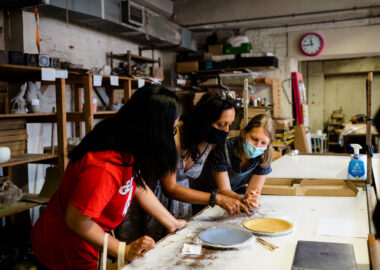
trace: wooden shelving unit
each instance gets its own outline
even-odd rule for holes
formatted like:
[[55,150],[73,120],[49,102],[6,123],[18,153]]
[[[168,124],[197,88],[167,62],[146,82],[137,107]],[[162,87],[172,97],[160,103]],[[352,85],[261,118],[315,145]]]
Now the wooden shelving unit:
[[[146,63],[151,64],[153,65],[157,63],[160,68],[161,66],[161,58],[155,59],[149,58],[139,55],[132,54],[130,50],[128,50],[126,54],[113,54],[112,51],[109,55],[110,63],[112,71],[114,67],[114,65],[113,61],[116,60],[123,61],[127,63],[128,65],[128,71],[127,75],[135,75],[132,71],[132,60],[137,63]],[[140,53],[141,55],[141,50]]]
[[[67,120],[70,121],[76,122],[75,127],[75,136],[82,138],[83,136],[80,122],[85,122],[85,130],[86,134],[92,130],[94,123],[94,119],[97,119],[110,117],[116,113],[116,111],[100,111],[94,112],[92,106],[91,106],[93,98],[93,84],[94,74],[84,74],[80,75],[76,74],[69,74],[69,77],[66,83],[74,85],[74,106],[75,112],[67,112]],[[105,88],[109,98],[110,104],[114,104],[116,99],[115,96],[115,90],[120,89],[124,90],[124,103],[128,101],[132,94],[132,89],[137,89],[138,83],[138,79],[122,76],[115,76],[118,80],[118,85],[111,85],[111,75],[95,75],[98,76],[102,76],[102,82],[101,86]],[[84,103],[82,100],[81,88],[84,92]],[[144,83],[150,83],[147,79]]]
[[[39,81],[43,84],[55,84],[56,96],[56,113],[35,113],[13,114],[0,114],[0,120],[8,120],[15,121],[21,119],[26,120],[22,123],[46,123],[57,122],[57,139],[58,145],[56,154],[31,154],[27,153],[12,155],[11,159],[4,163],[0,163],[0,167],[5,168],[7,173],[11,173],[11,168],[14,166],[31,163],[45,163],[49,164],[56,163],[61,170],[63,171],[67,164],[67,159],[66,118],[66,95],[65,91],[66,81],[64,78],[56,78],[55,81],[42,81],[42,69],[38,67],[34,67],[15,65],[0,65],[0,81],[11,83],[30,81]],[[39,204],[20,201],[13,204],[9,207],[5,209],[0,209],[0,217],[3,217],[21,212],[37,206]]]

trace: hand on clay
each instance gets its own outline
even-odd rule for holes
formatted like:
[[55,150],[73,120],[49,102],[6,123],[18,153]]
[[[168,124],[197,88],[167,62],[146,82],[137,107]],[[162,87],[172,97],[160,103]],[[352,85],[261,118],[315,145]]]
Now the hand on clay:
[[230,197],[221,194],[217,194],[217,204],[221,207],[225,209],[230,215],[232,215],[236,213],[244,212],[249,216],[251,216],[251,214],[247,207],[242,203],[240,201]]
[[143,257],[145,252],[147,250],[155,248],[155,242],[151,237],[147,236],[143,236],[128,245],[126,245],[125,254],[125,259],[130,262],[134,260],[139,257]]
[[257,192],[253,190],[247,192],[245,196],[242,200],[241,202],[251,211],[255,208],[258,208],[259,206],[260,193]]
[[178,230],[180,230],[187,226],[188,222],[182,219],[176,219],[176,221],[173,227],[168,229],[169,233],[174,233]]

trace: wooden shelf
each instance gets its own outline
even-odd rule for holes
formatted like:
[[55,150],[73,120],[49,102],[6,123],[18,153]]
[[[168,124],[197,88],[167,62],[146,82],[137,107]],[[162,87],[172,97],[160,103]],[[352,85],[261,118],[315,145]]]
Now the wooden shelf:
[[[0,81],[7,82],[15,82],[36,81],[41,81],[41,67],[36,67],[20,65],[2,64],[0,64]],[[49,84],[53,84],[56,82],[43,82]],[[57,69],[55,70],[59,70],[61,69]]]
[[0,218],[15,214],[32,208],[37,206],[40,204],[29,202],[20,201],[13,203],[13,204],[6,208],[0,208]]
[[101,118],[107,118],[112,116],[116,114],[118,112],[116,111],[98,111],[94,113],[94,118],[98,119]]
[[11,159],[6,162],[2,163],[0,163],[0,167],[6,167],[24,164],[29,163],[35,163],[43,161],[51,161],[57,158],[57,155],[45,154],[21,154],[23,155],[19,155],[12,157],[11,158]]
[[56,120],[56,113],[25,113],[21,114],[0,114],[0,119],[15,119],[22,118],[26,119],[26,122],[29,123],[36,123],[45,122],[43,123],[49,122],[47,123],[55,122]]
[[[131,59],[135,61],[136,62],[142,62],[155,63],[159,63],[159,61],[158,59],[154,59],[141,56],[133,54],[131,54]],[[112,58],[123,61],[128,61],[128,54],[112,54]]]
[[[67,115],[67,121],[78,122],[85,121],[85,117],[83,112],[68,112]],[[117,113],[117,111],[98,111],[93,113],[93,115],[95,119],[109,118]]]
[[185,73],[210,73],[214,72],[221,73],[227,71],[240,71],[248,69],[249,70],[253,70],[257,71],[264,70],[276,70],[276,67],[272,66],[256,66],[252,67],[236,67],[230,68],[214,69],[204,70],[200,70],[196,72],[182,72]]
[[68,112],[66,113],[67,119],[67,121],[76,122],[85,121],[84,114],[83,112]]
[[0,67],[0,81],[12,82],[19,81],[26,81],[30,80],[35,81],[40,81],[41,79],[41,68],[39,67],[35,67],[19,65],[1,64]]

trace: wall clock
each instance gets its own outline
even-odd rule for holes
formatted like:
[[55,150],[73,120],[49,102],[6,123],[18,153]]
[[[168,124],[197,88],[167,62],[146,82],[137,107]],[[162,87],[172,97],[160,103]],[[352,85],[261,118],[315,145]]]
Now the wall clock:
[[302,38],[300,42],[300,47],[301,51],[304,55],[311,56],[315,56],[319,54],[320,54],[324,47],[324,43],[325,43],[323,38],[320,34],[316,33],[306,33]]

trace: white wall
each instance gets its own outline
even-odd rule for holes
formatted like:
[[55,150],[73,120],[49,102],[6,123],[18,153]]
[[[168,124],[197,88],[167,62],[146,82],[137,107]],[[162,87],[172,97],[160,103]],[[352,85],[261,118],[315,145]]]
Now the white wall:
[[288,56],[296,58],[300,61],[304,61],[326,59],[340,59],[352,57],[356,57],[376,55],[380,55],[380,25],[371,25],[369,26],[354,26],[342,28],[326,29],[316,29],[312,31],[319,33],[324,38],[325,44],[323,51],[317,56],[312,57],[303,55],[300,50],[300,41],[302,37],[306,32],[305,30],[293,32],[289,32],[288,37],[288,47],[289,49]]
[[[291,89],[290,84],[284,81],[290,78],[290,72],[299,70],[298,61],[313,61],[321,59],[339,59],[351,57],[380,55],[380,26],[380,9],[378,8],[351,10],[321,14],[281,18],[263,19],[249,22],[235,23],[220,23],[206,26],[196,34],[201,40],[215,31],[223,38],[233,33],[232,28],[238,28],[248,36],[253,46],[253,52],[258,53],[272,52],[279,58],[279,69],[273,72],[262,73],[261,75],[273,78],[281,78],[286,92],[291,98]],[[175,2],[176,22],[184,25],[211,22],[250,18],[258,18],[299,13],[305,13],[361,7],[380,5],[378,0],[362,0],[332,1],[328,0],[314,1],[290,0],[285,1],[273,0],[259,0],[253,1],[247,0],[223,1],[213,0],[206,1],[198,0]],[[322,128],[327,116],[330,112],[325,107],[325,85],[323,67],[322,63],[314,63],[309,66],[310,73],[308,74],[309,90],[309,112],[312,131]],[[320,33],[325,37],[326,46],[321,55],[316,57],[304,57],[299,50],[299,41],[303,34],[315,31]],[[281,115],[288,117],[292,115],[292,109],[283,94],[281,103],[283,111]],[[358,20],[347,20],[351,18],[359,17],[366,18]],[[343,69],[348,65],[339,65],[339,69]],[[305,76],[306,69],[301,69]],[[366,66],[369,70],[374,64],[370,67]]]

